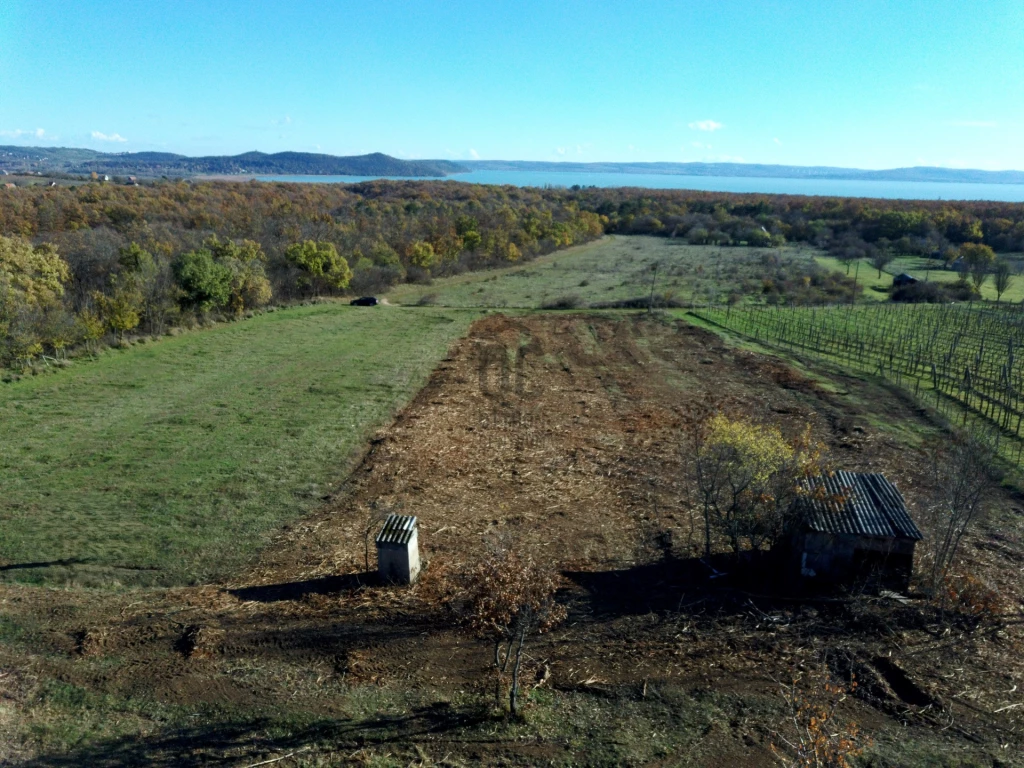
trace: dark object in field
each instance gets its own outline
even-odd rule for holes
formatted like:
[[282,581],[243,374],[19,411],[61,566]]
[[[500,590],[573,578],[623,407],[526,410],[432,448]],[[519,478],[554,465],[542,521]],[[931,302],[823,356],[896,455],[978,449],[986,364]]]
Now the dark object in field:
[[905,591],[909,585],[916,542],[924,538],[908,513],[904,499],[897,489],[881,474],[838,471],[832,475],[813,477],[805,481],[805,492],[796,502],[802,523],[795,535],[792,550],[801,574],[805,578],[853,587],[873,586]]
[[541,309],[550,310],[566,310],[578,308],[582,303],[580,297],[573,295],[565,295],[546,301],[541,305]]
[[918,281],[908,284],[894,287],[891,296],[892,301],[904,303],[946,303],[954,301],[966,301],[974,298],[974,292],[972,287],[967,281],[959,281],[952,283],[924,282]]
[[596,309],[647,309],[652,306],[655,308],[674,308],[685,307],[684,303],[674,298],[667,298],[655,296],[652,303],[650,297],[640,297],[624,299],[616,301],[600,302],[593,303],[589,306]]
[[898,288],[915,284],[919,282],[918,279],[906,273],[901,273],[893,278],[892,284],[894,288]]
[[377,306],[379,302],[377,298],[372,296],[364,296],[350,301],[350,306]]

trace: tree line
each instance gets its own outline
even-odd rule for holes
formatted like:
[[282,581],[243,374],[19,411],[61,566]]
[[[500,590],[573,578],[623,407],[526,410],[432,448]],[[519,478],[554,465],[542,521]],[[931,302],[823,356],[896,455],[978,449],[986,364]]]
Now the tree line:
[[285,302],[322,295],[377,292],[403,281],[420,281],[529,259],[610,233],[645,234],[684,238],[691,243],[769,247],[795,240],[830,249],[842,258],[862,258],[878,251],[957,256],[965,243],[986,246],[986,253],[1024,250],[1024,205],[1011,203],[873,200],[642,189],[546,188],[471,185],[452,181],[371,181],[353,185],[163,181],[139,186],[97,183],[0,189],[0,358],[4,364],[26,364],[41,355],[61,356],[71,345],[89,346],[133,332],[155,334],[209,315],[236,316],[272,301]]
[[889,248],[901,253],[925,256],[951,255],[965,243],[982,243],[1001,253],[1024,252],[1024,204],[993,201],[926,201],[705,192],[672,190],[573,188],[580,205],[608,217],[610,232],[663,235],[687,238],[690,242],[726,245],[742,243],[760,247],[790,241],[803,242],[838,252],[851,248],[861,250],[856,258],[870,258],[875,250]]
[[434,277],[514,262],[601,236],[606,222],[596,213],[582,209],[571,200],[534,190],[452,184],[370,183],[360,185],[167,182],[135,187],[93,183],[66,187],[32,187],[0,192],[0,364],[24,367],[41,356],[62,357],[70,346],[92,347],[108,336],[119,341],[132,332],[153,334],[212,315],[232,318],[270,303],[347,293],[374,293],[402,281],[427,281]]

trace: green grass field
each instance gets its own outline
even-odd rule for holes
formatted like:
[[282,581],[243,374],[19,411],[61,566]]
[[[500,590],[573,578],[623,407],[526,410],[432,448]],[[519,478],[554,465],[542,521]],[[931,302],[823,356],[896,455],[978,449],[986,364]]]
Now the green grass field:
[[[903,256],[890,263],[879,278],[877,270],[866,261],[861,261],[858,273],[856,263],[851,264],[849,274],[852,278],[856,272],[858,282],[864,289],[863,296],[867,299],[886,301],[892,285],[893,276],[906,272],[921,280],[945,283],[957,282],[959,274],[953,271],[942,269],[940,263],[933,259],[909,256]],[[1024,275],[1013,275],[1008,289],[1001,297],[1001,302],[1018,303],[1024,300]],[[820,255],[814,258],[822,267],[846,273],[846,265],[833,257]],[[990,276],[981,288],[982,298],[994,302],[998,297]]]
[[856,278],[857,283],[863,288],[862,298],[871,301],[888,301],[893,275],[884,271],[879,279],[877,270],[865,261],[862,261],[858,271],[856,263],[851,265],[848,273],[845,264],[833,257],[824,255],[815,255],[815,261],[822,267],[848,275],[852,278]]
[[812,264],[814,250],[803,247],[768,249],[691,245],[680,239],[639,236],[609,236],[601,240],[538,258],[528,263],[502,269],[468,273],[435,280],[432,285],[403,285],[395,287],[387,296],[392,303],[412,305],[427,297],[437,305],[455,307],[537,308],[569,296],[575,298],[580,308],[650,296],[652,265],[659,264],[655,291],[660,297],[666,294],[683,303],[706,303],[710,294],[717,301],[722,301],[728,291],[745,285],[751,295],[758,294],[764,267],[761,259],[775,257]]
[[[382,425],[417,390],[451,343],[465,332],[477,312],[389,307],[366,310],[331,303],[271,312],[252,319],[103,354],[98,360],[77,362],[67,370],[0,386],[0,578],[86,585],[159,585],[203,582],[230,572],[251,556],[280,524],[308,513],[343,475],[370,431]],[[20,567],[34,563],[56,563],[46,567]]]

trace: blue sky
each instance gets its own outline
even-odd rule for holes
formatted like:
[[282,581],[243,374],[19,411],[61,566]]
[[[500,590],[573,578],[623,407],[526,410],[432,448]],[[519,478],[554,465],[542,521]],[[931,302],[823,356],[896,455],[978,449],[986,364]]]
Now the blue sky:
[[712,160],[882,168],[917,165],[1024,170],[1024,0],[891,0],[603,2],[589,1],[306,2],[302,0],[80,0],[0,0],[0,144],[87,146],[110,151],[165,150],[195,155],[290,150],[350,154],[380,151],[403,157],[610,161],[691,161]]

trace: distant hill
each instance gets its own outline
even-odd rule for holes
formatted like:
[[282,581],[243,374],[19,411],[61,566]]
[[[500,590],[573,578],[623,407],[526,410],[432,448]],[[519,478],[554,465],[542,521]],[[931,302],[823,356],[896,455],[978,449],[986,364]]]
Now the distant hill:
[[460,163],[471,170],[558,172],[587,173],[625,173],[671,175],[750,177],[894,181],[980,183],[1024,184],[1024,171],[992,171],[930,167],[915,167],[884,170],[867,170],[821,166],[801,166],[731,163],[684,163],[662,162],[638,163],[598,163],[474,160]]
[[11,172],[31,172],[79,174],[95,173],[120,175],[159,176],[188,176],[202,174],[351,175],[355,176],[442,177],[448,174],[467,171],[464,166],[445,160],[401,160],[381,153],[344,157],[313,153],[287,152],[268,154],[255,151],[233,156],[191,157],[165,152],[108,153],[76,148],[0,146],[0,170]]
[[332,175],[412,177],[442,177],[476,170],[587,173],[619,173],[702,176],[972,183],[1024,184],[1024,171],[992,171],[930,167],[914,167],[883,170],[868,170],[823,166],[803,166],[731,163],[678,163],[672,162],[624,163],[612,162],[600,163],[482,160],[452,162],[448,160],[403,160],[380,153],[345,157],[314,153],[288,152],[269,154],[254,151],[232,156],[191,157],[165,152],[109,153],[77,148],[0,146],[0,169],[11,173],[28,172],[75,174],[99,174],[148,176],[243,175]]

